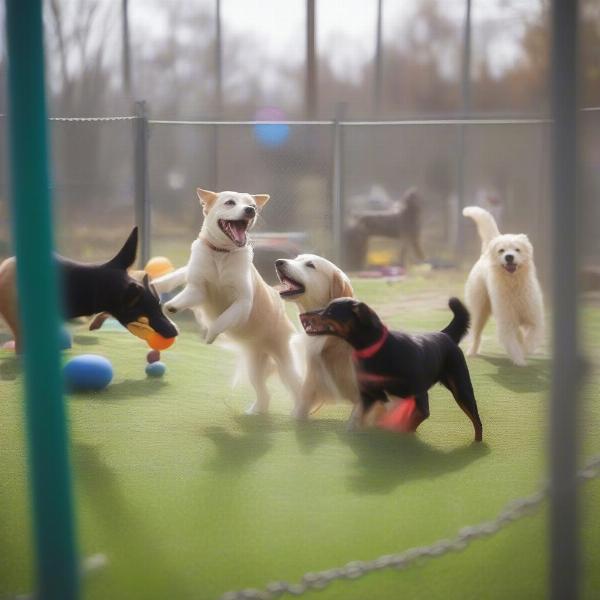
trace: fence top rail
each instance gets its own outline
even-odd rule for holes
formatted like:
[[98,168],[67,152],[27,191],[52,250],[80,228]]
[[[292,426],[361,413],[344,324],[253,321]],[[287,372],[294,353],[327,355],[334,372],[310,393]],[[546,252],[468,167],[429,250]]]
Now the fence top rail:
[[[411,126],[494,125],[549,124],[553,121],[548,117],[507,117],[471,118],[413,119],[383,120],[340,121],[334,120],[288,120],[274,121],[252,120],[174,120],[148,119],[148,123],[152,125],[203,126],[243,126],[272,125],[304,126],[309,125],[340,125],[349,127],[358,126]],[[122,116],[90,117],[50,117],[48,121],[75,123],[129,121],[144,118],[138,115],[126,115]],[[600,112],[600,107],[587,107],[579,110],[584,113]],[[0,114],[0,118],[5,118],[7,114]]]
[[460,125],[498,125],[521,124],[548,124],[552,121],[547,118],[496,118],[480,119],[472,118],[460,119],[432,119],[359,121],[339,121],[333,120],[311,121],[258,121],[254,120],[218,121],[200,120],[196,121],[184,120],[159,120],[149,119],[148,123],[152,125],[174,125],[197,126],[229,126],[286,125],[291,126],[314,125],[333,125],[337,124],[350,127],[355,126],[413,126]]

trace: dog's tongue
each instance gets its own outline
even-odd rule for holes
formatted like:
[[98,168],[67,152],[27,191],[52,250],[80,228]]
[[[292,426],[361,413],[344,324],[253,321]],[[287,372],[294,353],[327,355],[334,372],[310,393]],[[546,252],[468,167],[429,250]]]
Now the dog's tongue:
[[297,291],[301,289],[299,285],[292,281],[284,277],[279,284],[275,286],[276,291],[280,293],[293,292]]
[[246,223],[243,221],[229,221],[229,230],[235,242],[241,245],[245,244],[246,238]]
[[510,263],[505,265],[505,269],[510,273],[514,273],[516,271],[517,267],[517,265],[513,263]]

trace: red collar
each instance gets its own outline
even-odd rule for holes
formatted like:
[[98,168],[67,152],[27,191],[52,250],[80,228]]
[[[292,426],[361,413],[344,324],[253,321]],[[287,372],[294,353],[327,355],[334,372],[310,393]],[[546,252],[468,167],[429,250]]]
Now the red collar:
[[388,329],[384,327],[380,338],[375,342],[369,346],[358,350],[353,350],[352,355],[354,359],[364,359],[372,357],[379,352],[382,347],[387,339],[389,333]]
[[231,251],[231,250],[214,246],[212,243],[205,238],[201,238],[204,243],[212,250],[217,252],[228,253]]

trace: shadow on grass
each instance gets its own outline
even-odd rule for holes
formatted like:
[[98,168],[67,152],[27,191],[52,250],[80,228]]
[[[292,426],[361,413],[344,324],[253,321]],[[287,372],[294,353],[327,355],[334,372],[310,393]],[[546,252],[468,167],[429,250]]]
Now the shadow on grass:
[[261,458],[272,446],[272,441],[267,433],[258,431],[239,434],[232,433],[219,425],[202,430],[202,435],[212,441],[216,450],[216,454],[208,464],[208,468],[216,472],[222,472],[241,471]]
[[114,384],[109,385],[106,389],[98,392],[80,391],[69,391],[69,396],[74,399],[78,399],[83,400],[92,398],[100,401],[111,402],[111,401],[120,402],[132,397],[136,398],[145,397],[158,393],[168,384],[162,380],[150,378],[136,380],[127,380]]
[[528,359],[528,364],[524,367],[514,365],[508,358],[483,356],[482,359],[499,368],[496,372],[489,375],[492,380],[499,385],[513,392],[520,393],[526,393],[548,391],[550,384],[550,368],[551,360],[547,358],[538,358]]
[[[173,597],[183,597],[183,591],[177,583],[179,575],[174,568],[169,572],[169,559],[164,552],[160,552],[162,538],[152,536],[149,532],[153,526],[146,513],[140,511],[128,499],[132,496],[123,489],[113,471],[103,460],[97,447],[91,444],[75,443],[73,450],[73,458],[77,485],[86,499],[88,508],[101,525],[102,534],[99,543],[108,543],[110,548],[96,547],[93,552],[107,553],[109,561],[107,569],[100,572],[93,578],[94,584],[104,575],[114,581],[116,577],[120,577],[123,593],[135,593],[137,579],[150,577],[157,583],[167,580],[172,588]],[[143,565],[161,566],[159,570],[153,574],[145,571]],[[124,564],[129,567],[126,576],[124,572]],[[134,573],[132,567],[138,571]]]
[[73,336],[73,342],[79,345],[87,346],[99,344],[99,340],[96,336],[80,334]]
[[21,362],[18,356],[13,353],[12,354],[0,358],[0,380],[11,381],[15,380],[21,373],[22,369]]
[[346,424],[343,420],[327,418],[310,418],[306,420],[297,420],[290,416],[278,415],[239,415],[234,418],[241,430],[247,433],[255,433],[268,434],[286,432],[294,432],[301,452],[308,455],[313,452],[333,434],[341,433],[346,430]]
[[421,441],[417,435],[392,433],[383,431],[371,430],[363,432],[348,432],[341,435],[341,441],[349,446],[356,455],[357,460],[354,471],[348,478],[348,489],[354,492],[368,494],[379,494],[391,492],[397,487],[410,481],[422,479],[431,479],[447,473],[459,470],[488,454],[490,450],[485,443],[472,443],[447,452],[441,451]]

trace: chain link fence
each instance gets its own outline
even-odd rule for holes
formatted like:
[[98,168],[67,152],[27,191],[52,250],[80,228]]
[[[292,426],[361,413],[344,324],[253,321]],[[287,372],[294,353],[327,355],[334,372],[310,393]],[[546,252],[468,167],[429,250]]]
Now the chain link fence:
[[[502,231],[526,231],[533,241],[543,281],[550,277],[549,145],[550,125],[546,119],[490,119],[337,123],[333,121],[284,123],[184,121],[148,121],[147,158],[147,184],[136,181],[135,116],[97,118],[52,118],[53,170],[57,251],[86,260],[101,260],[114,252],[136,221],[136,186],[147,185],[142,196],[151,224],[148,239],[151,255],[166,255],[177,264],[186,260],[190,243],[201,226],[202,218],[194,188],[245,190],[256,193],[268,193],[272,196],[255,230],[255,238],[268,238],[262,245],[268,256],[269,242],[284,255],[306,249],[344,262],[344,250],[349,242],[346,226],[356,212],[386,210],[414,186],[421,197],[422,243],[427,261],[455,264],[457,251],[470,262],[480,247],[474,231],[460,215],[460,204],[480,204],[494,212]],[[582,111],[582,186],[586,218],[581,238],[585,260],[591,264],[600,261],[600,241],[593,228],[600,214],[596,199],[600,194],[600,110]],[[6,147],[0,147],[0,252],[4,257],[11,252],[7,191]],[[398,261],[397,242],[374,238],[370,247],[383,251],[391,262]],[[465,134],[465,155],[458,156],[460,128]],[[5,145],[7,121],[0,117],[0,138]],[[459,178],[464,177],[464,199],[458,198]]]

